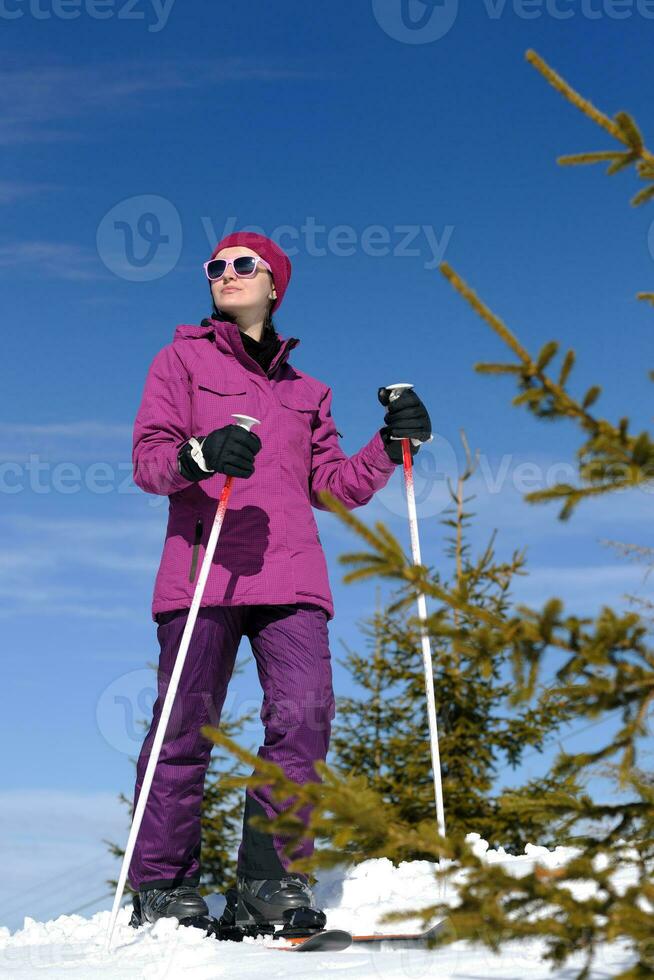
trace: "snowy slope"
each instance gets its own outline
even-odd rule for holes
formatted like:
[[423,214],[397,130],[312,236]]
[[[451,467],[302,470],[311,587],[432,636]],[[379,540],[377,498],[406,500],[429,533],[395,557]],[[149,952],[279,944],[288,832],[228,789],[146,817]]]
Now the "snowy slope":
[[[41,975],[49,980],[174,980],[185,975],[197,980],[208,980],[238,973],[239,980],[259,980],[276,976],[309,977],[317,971],[338,971],[357,980],[384,978],[418,978],[438,976],[439,980],[492,980],[535,980],[571,977],[571,967],[582,964],[571,960],[565,970],[553,971],[542,959],[542,944],[536,941],[507,944],[498,957],[481,945],[457,943],[438,951],[417,950],[385,951],[357,948],[330,954],[299,954],[266,950],[263,937],[238,943],[218,942],[193,929],[180,927],[175,920],[163,920],[135,931],[128,926],[129,912],[126,907],[120,912],[111,955],[103,950],[110,912],[102,911],[88,919],[78,915],[64,916],[43,924],[26,917],[23,929],[11,934],[7,928],[0,929],[0,980],[30,980]],[[322,873],[315,891],[318,905],[326,911],[329,925],[362,932],[421,927],[417,920],[407,920],[396,926],[384,925],[378,920],[382,912],[425,904],[435,899],[436,886],[431,862],[406,862],[395,868],[388,859],[369,860],[347,870],[337,869]],[[529,845],[522,857],[510,857],[502,851],[488,851],[486,843],[477,839],[476,847],[486,860],[513,866],[515,873],[527,872],[536,860],[552,868],[563,863],[571,852],[561,847],[552,852]],[[612,976],[627,966],[630,960],[624,948],[616,944],[602,950],[593,978]],[[223,899],[216,895],[208,899],[213,914],[222,912]]]

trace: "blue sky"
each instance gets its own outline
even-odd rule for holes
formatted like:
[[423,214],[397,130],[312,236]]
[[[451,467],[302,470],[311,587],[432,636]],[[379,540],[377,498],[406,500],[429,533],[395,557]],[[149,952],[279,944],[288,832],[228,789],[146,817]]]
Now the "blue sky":
[[[4,312],[0,611],[5,651],[2,714],[5,867],[13,856],[17,884],[42,881],[45,852],[51,877],[103,854],[102,838],[127,832],[116,794],[131,791],[142,718],[152,703],[151,670],[159,651],[149,606],[165,528],[167,499],[147,496],[130,482],[132,425],[149,363],[180,323],[196,323],[210,311],[202,264],[223,234],[247,226],[277,239],[293,260],[292,280],[275,322],[281,335],[300,337],[292,363],[333,387],[333,413],[347,452],[356,453],[383,422],[378,385],[410,380],[429,408],[437,438],[415,460],[423,559],[445,572],[444,483],[464,463],[461,428],[482,462],[467,491],[476,493],[472,546],[482,549],[495,527],[498,561],[526,544],[529,576],[516,582],[514,598],[537,607],[559,594],[571,611],[590,616],[604,603],[626,608],[625,593],[652,594],[642,567],[622,559],[606,540],[650,544],[651,495],[643,490],[587,503],[563,526],[554,507],[528,507],[521,494],[552,479],[553,466],[571,463],[580,440],[573,426],[540,424],[511,404],[512,381],[476,375],[474,362],[511,359],[501,342],[463,303],[435,268],[445,257],[535,353],[550,338],[578,351],[571,389],[580,395],[595,381],[605,388],[596,409],[612,421],[627,413],[636,431],[650,424],[652,310],[634,298],[654,280],[652,209],[628,206],[639,184],[631,172],[608,179],[600,168],[560,169],[557,154],[612,147],[610,139],[557,95],[523,59],[530,46],[609,115],[626,107],[652,144],[649,78],[653,5],[645,0],[436,3],[425,43],[400,20],[400,0],[335,1],[315,8],[297,0],[239,5],[198,2],[3,0],[0,39],[0,290]],[[331,514],[317,514],[337,611],[330,627],[336,693],[350,691],[342,644],[364,648],[357,622],[375,609],[375,583],[342,584],[338,556],[359,543]],[[72,909],[102,894],[104,871],[47,905],[37,888],[18,910],[0,890],[0,924]],[[385,522],[410,547],[400,471],[357,517]],[[252,660],[230,690],[229,710],[261,702]],[[565,744],[586,745],[604,732],[596,728]],[[415,24],[428,7],[410,0]]]

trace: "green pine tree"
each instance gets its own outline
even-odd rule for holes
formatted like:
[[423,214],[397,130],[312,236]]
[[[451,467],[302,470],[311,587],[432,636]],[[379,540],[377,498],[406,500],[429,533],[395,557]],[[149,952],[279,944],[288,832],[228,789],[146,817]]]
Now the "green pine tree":
[[[489,843],[522,852],[527,842],[556,843],[558,823],[532,818],[519,825],[504,818],[495,786],[499,775],[509,767],[518,767],[527,751],[541,751],[571,714],[563,700],[555,700],[544,686],[534,704],[516,709],[509,703],[514,689],[510,675],[511,643],[497,644],[490,650],[487,635],[474,633],[475,619],[442,601],[431,613],[427,627],[432,653],[444,797],[447,801],[447,828],[453,833],[479,832]],[[361,628],[374,652],[361,654],[351,650],[341,662],[361,690],[361,696],[340,698],[330,745],[332,761],[341,771],[365,775],[368,784],[410,824],[418,823],[434,813],[434,788],[430,756],[424,668],[418,623],[400,599],[388,609],[381,609]],[[507,616],[512,578],[523,573],[524,555],[516,552],[507,564],[494,559],[493,537],[477,560],[472,560],[467,535],[473,513],[466,508],[472,497],[464,495],[465,483],[476,471],[463,433],[467,465],[455,488],[449,485],[452,504],[441,523],[453,529],[446,552],[453,564],[453,581],[444,585],[448,592],[462,597],[472,610],[486,610],[498,620]],[[537,779],[525,791],[538,796],[547,784]],[[425,855],[407,852],[400,860],[423,859]],[[442,582],[438,572],[433,571],[431,581]]]

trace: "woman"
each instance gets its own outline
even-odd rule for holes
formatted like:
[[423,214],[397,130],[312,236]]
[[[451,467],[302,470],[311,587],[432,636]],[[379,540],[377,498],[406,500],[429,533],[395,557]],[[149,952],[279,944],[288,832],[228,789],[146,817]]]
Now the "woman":
[[[327,625],[334,613],[325,560],[312,507],[326,509],[316,494],[325,487],[349,509],[365,505],[387,482],[401,458],[401,444],[390,435],[429,439],[431,426],[427,410],[412,390],[389,405],[384,426],[351,458],[341,450],[331,412],[331,388],[289,365],[289,353],[301,341],[278,334],[270,317],[282,300],[291,276],[291,260],[272,240],[254,233],[237,232],[224,237],[205,266],[214,305],[213,316],[196,325],[178,325],[172,343],[160,350],[151,364],[134,427],[133,454],[134,481],[146,492],[169,495],[168,527],[151,606],[159,643],[158,698],[137,765],[136,803],[225,476],[236,476],[129,872],[140,922],[173,915],[181,919],[207,915],[207,905],[199,894],[201,809],[204,781],[212,744],[199,733],[204,724],[217,726],[241,636],[249,637],[263,691],[261,716],[266,736],[258,755],[277,764],[296,782],[319,781],[313,763],[326,757],[335,709]],[[284,909],[315,905],[306,875],[289,874],[282,838],[253,830],[247,822],[254,813],[272,817],[282,809],[265,787],[246,791],[243,836],[238,855],[238,907],[258,922],[281,923]],[[250,414],[261,421],[250,433],[234,423],[233,413]],[[314,845],[307,838],[290,859],[311,854]],[[379,400],[387,404],[387,391],[380,389]]]

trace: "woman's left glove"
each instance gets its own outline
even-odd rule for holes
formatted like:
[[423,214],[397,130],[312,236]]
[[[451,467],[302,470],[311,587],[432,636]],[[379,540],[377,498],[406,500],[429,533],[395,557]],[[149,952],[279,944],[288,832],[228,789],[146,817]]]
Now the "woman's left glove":
[[[390,401],[390,389],[382,387],[378,389],[378,398],[381,404],[389,408],[383,419],[387,425],[380,430],[386,452],[393,463],[400,464],[403,460],[401,439],[391,439],[390,436],[419,439],[422,443],[431,439],[431,420],[426,408],[413,389],[404,389],[398,397]],[[421,446],[415,446],[411,440],[409,444],[413,458]]]

